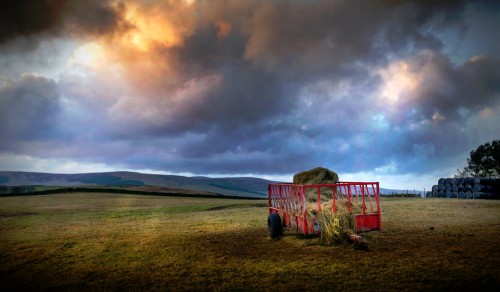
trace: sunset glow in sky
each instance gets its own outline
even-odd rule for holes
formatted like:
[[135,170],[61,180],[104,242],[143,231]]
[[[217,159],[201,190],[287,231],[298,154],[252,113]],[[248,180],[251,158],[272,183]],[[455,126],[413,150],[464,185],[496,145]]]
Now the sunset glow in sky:
[[45,1],[23,0],[2,4],[0,18],[0,170],[70,173],[125,170],[153,173],[218,176],[250,176],[289,181],[296,172],[321,166],[337,171],[341,180],[380,181],[383,188],[429,189],[440,177],[452,176],[465,165],[469,152],[481,144],[500,138],[500,5],[498,1],[398,1],[388,0],[358,1],[336,0],[257,1],[63,0]]

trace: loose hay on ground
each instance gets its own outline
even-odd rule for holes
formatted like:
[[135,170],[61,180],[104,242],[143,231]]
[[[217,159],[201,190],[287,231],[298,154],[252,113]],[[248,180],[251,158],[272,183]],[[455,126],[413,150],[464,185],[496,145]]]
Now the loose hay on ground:
[[351,202],[351,211],[348,210],[347,201],[345,200],[336,200],[336,213],[333,209],[333,200],[329,200],[321,204],[321,211],[318,210],[318,204],[315,202],[307,202],[307,216],[316,220],[320,227],[320,236],[321,240],[328,244],[338,244],[347,241],[349,235],[354,233],[354,223],[353,214],[360,213],[361,211],[361,204]]

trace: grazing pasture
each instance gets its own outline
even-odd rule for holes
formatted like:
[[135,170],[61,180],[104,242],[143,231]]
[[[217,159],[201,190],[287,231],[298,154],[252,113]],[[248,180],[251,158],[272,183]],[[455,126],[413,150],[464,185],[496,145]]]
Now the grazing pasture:
[[331,246],[323,244],[317,237],[305,237],[288,230],[280,239],[270,239],[267,235],[267,201],[206,198],[186,198],[98,193],[73,193],[63,194],[0,198],[0,285],[2,291],[17,290],[222,290],[246,289],[341,290],[497,290],[500,286],[500,201],[479,200],[382,198],[383,233],[368,233],[369,251],[354,250],[350,245]]

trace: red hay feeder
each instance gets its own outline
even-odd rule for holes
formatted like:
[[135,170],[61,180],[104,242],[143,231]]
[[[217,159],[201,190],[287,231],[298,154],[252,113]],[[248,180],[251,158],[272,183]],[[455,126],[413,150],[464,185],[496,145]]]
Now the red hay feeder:
[[[322,212],[322,197],[325,198],[325,194],[330,194],[332,201],[332,210],[335,215],[340,203],[347,207],[347,212],[352,213],[352,204],[355,203],[362,207],[358,214],[352,214],[354,231],[356,233],[366,232],[374,230],[382,231],[379,189],[379,182],[339,182],[334,184],[323,184],[301,185],[288,183],[274,184],[269,184],[268,188],[269,206],[268,229],[271,237],[278,237],[282,235],[282,228],[285,227],[293,229],[305,235],[310,234],[317,234],[321,231],[321,227],[315,216],[308,215],[306,193],[310,196],[311,192],[317,191],[317,208],[318,214]],[[356,234],[349,234],[351,241],[358,242],[362,241],[362,237]]]

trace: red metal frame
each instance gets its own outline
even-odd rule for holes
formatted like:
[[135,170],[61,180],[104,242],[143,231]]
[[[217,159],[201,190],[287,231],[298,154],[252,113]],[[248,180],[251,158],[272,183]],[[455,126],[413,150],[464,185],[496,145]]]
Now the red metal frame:
[[354,214],[355,232],[365,232],[375,230],[382,231],[380,202],[379,191],[379,182],[340,182],[336,184],[296,185],[290,183],[268,184],[269,206],[269,213],[279,213],[283,221],[283,226],[295,228],[297,232],[301,231],[304,235],[318,233],[319,231],[314,228],[315,222],[315,218],[308,218],[306,210],[306,200],[305,195],[307,190],[312,188],[317,190],[318,198],[318,212],[321,212],[321,190],[331,189],[333,203],[332,204],[333,212],[337,213],[337,203],[347,203],[348,211],[351,212],[351,200],[356,200],[359,204],[361,201],[362,214]]

